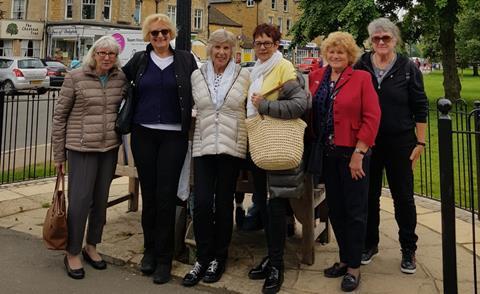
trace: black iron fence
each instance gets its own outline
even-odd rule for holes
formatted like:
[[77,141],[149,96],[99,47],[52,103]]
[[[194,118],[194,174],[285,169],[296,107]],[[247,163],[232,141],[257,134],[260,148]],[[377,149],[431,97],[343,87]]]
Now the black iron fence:
[[55,174],[51,141],[51,131],[53,111],[58,91],[57,89],[51,89],[44,94],[40,95],[35,91],[9,94],[0,91],[0,184],[16,182],[48,177],[50,177]]

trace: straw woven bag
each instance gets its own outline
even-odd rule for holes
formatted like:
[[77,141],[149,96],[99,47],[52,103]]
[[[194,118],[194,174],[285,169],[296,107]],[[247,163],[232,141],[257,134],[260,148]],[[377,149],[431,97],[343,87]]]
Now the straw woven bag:
[[300,164],[304,150],[304,132],[307,124],[301,119],[279,119],[264,115],[256,115],[255,117],[246,119],[246,123],[250,152],[253,162],[259,167],[266,170],[284,170],[297,168]]

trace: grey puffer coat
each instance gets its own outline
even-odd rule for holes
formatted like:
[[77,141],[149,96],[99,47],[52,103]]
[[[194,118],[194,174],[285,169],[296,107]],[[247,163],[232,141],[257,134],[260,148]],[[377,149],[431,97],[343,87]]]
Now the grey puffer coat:
[[[289,81],[285,83],[280,92],[278,100],[274,101],[269,101],[265,100],[260,104],[259,113],[282,119],[292,119],[301,118],[307,109],[308,103],[308,94],[304,89],[305,82],[302,75],[297,74],[297,80]],[[267,179],[270,198],[300,198],[304,193],[304,167],[302,161],[299,167],[290,170],[278,171],[267,171]]]
[[104,88],[97,74],[88,65],[67,73],[54,110],[52,133],[52,140],[55,162],[62,163],[66,160],[66,149],[82,152],[105,152],[120,146],[120,139],[114,128],[117,115],[124,91],[126,91],[126,79],[124,73],[118,69],[114,69],[109,73],[107,82]]

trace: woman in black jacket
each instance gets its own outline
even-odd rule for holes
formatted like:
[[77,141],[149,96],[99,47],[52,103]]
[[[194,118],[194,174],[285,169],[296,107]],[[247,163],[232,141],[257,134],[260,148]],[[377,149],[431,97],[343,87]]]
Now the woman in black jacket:
[[169,281],[174,249],[174,230],[177,187],[188,145],[188,134],[191,120],[192,98],[190,76],[197,67],[193,55],[188,52],[172,49],[170,42],[175,36],[176,29],[167,16],[162,14],[154,14],[146,17],[142,29],[145,41],[150,41],[145,51],[136,53],[123,68],[128,80],[135,82],[134,101],[135,109],[131,137],[131,146],[139,176],[142,198],[142,227],[144,235],[144,254],[141,264],[141,271],[146,274],[153,274],[154,283],[162,284]]
[[379,131],[372,152],[370,170],[369,201],[366,242],[362,256],[362,264],[368,264],[378,252],[379,234],[378,226],[380,221],[379,212],[383,170],[385,169],[389,186],[394,202],[396,220],[399,227],[399,236],[402,252],[401,271],[405,273],[415,273],[416,268],[415,259],[416,244],[418,237],[415,233],[416,221],[416,210],[413,194],[413,169],[425,146],[426,119],[428,108],[428,102],[424,90],[422,74],[412,61],[396,52],[395,47],[401,41],[399,30],[391,21],[385,18],[380,18],[371,22],[368,27],[369,36],[374,51],[365,53],[357,64],[355,68],[366,70],[372,75],[372,79],[378,95],[382,113]]

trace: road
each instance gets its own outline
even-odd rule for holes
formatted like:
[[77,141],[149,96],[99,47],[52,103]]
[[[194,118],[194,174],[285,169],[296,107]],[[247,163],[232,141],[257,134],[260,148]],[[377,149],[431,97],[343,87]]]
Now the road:
[[85,264],[86,277],[82,280],[74,280],[68,277],[65,271],[63,263],[63,254],[59,252],[46,250],[41,241],[25,234],[6,229],[0,227],[0,294],[55,294],[59,293],[80,294],[84,293],[93,294],[99,293],[103,294],[112,293],[118,294],[162,293],[180,293],[184,294],[205,293],[213,293],[210,289],[203,286],[199,286],[192,288],[186,288],[180,285],[180,281],[176,278],[166,285],[154,285],[150,277],[142,276],[139,271],[131,269],[127,266],[121,267],[109,264],[106,271],[98,271]]

